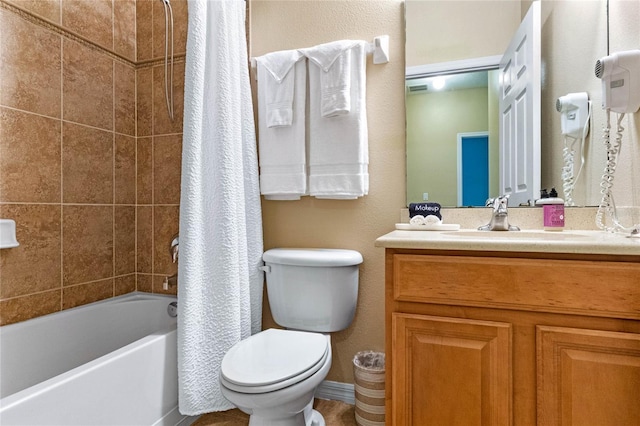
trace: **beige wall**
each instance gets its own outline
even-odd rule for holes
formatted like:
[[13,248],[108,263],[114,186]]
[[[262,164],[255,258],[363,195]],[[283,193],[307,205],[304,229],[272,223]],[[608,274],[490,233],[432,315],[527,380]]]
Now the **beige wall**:
[[[352,382],[352,357],[360,350],[384,350],[384,251],[374,247],[374,239],[393,229],[405,200],[404,97],[404,51],[403,4],[398,1],[253,1],[251,7],[251,56],[258,56],[272,51],[306,47],[341,39],[360,39],[371,41],[376,35],[389,34],[391,61],[383,65],[373,65],[369,57],[367,65],[367,109],[370,157],[370,195],[354,201],[320,200],[306,196],[301,201],[262,201],[265,249],[275,247],[334,247],[358,250],[363,254],[358,303],[355,320],[347,330],[332,335],[334,355],[333,364],[328,379],[343,382]],[[264,318],[264,328],[274,324],[266,308]]]
[[[602,137],[602,130],[606,122],[605,114],[601,107],[602,97],[601,81],[594,76],[595,61],[607,54],[606,1],[600,1],[572,2],[564,0],[543,0],[543,26],[542,30],[544,75],[542,87],[542,137],[543,142],[542,161],[543,187],[562,186],[561,179],[563,139],[560,128],[560,116],[553,106],[557,98],[568,93],[587,91],[592,102],[593,120],[587,144],[587,163],[574,192],[576,202],[581,205],[597,205],[600,201],[600,183],[606,158]],[[631,183],[640,181],[640,171],[637,166],[640,161],[639,132],[639,113],[626,116],[622,123],[625,130],[619,164],[615,173],[614,194],[617,206],[640,205],[640,187]],[[640,32],[637,23],[640,18],[640,5],[637,1],[613,0],[610,4],[610,53],[639,48]],[[616,115],[612,113],[612,124],[615,130]],[[635,218],[635,223],[640,222],[640,218]]]
[[541,188],[556,187],[559,193],[563,195],[561,172],[563,165],[563,138],[561,134],[560,115],[556,110],[555,103],[558,97],[575,92],[587,92],[592,102],[593,119],[588,143],[587,158],[588,164],[585,168],[576,187],[573,198],[578,205],[597,205],[599,201],[599,184],[604,166],[605,154],[601,140],[604,117],[601,107],[601,81],[594,76],[594,66],[597,59],[606,55],[606,1],[593,1],[583,2],[577,6],[575,2],[546,0],[542,4],[542,58],[543,68],[541,121],[543,125],[541,131],[542,142],[541,163],[542,180]]
[[411,36],[406,39],[406,67],[497,55],[502,55],[521,20],[521,7],[519,1],[488,1],[406,0],[406,24],[410,31]]
[[0,64],[0,217],[15,219],[20,247],[0,251],[0,324],[8,324],[137,290],[162,292],[160,285],[164,275],[175,272],[175,266],[170,263],[168,245],[178,226],[182,116],[182,93],[187,9],[185,0],[172,0],[176,22],[176,121],[168,121],[164,99],[160,56],[164,53],[164,17],[161,2],[149,0],[83,1],[39,0],[2,0],[0,4]]

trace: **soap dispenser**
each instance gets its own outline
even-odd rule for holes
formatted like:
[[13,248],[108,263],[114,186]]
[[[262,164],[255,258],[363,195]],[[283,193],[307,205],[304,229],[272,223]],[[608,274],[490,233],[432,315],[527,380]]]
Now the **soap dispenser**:
[[536,205],[541,205],[543,208],[543,222],[544,230],[549,231],[563,231],[565,223],[564,200],[558,197],[557,191],[553,187],[548,194],[546,189],[541,190],[541,198],[536,201]]

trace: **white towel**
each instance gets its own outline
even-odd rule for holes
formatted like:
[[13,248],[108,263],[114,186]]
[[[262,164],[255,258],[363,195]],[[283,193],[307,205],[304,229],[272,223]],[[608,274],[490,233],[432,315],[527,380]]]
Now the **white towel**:
[[294,82],[294,72],[290,72],[298,61],[302,58],[302,54],[296,50],[289,50],[275,52],[255,58],[259,68],[267,71],[259,74],[260,83],[264,95],[263,100],[266,104],[266,119],[267,127],[290,126],[293,120]]
[[[323,117],[321,104],[322,96],[321,68],[312,59],[309,63],[309,177],[309,194],[318,198],[345,199],[354,199],[368,194],[369,187],[368,164],[368,141],[366,107],[366,43],[362,41],[342,41],[341,45],[352,45],[344,52],[350,56],[349,94],[351,106],[349,113],[328,117]],[[302,49],[305,56],[312,57],[314,48]]]
[[291,124],[287,126],[270,127],[267,119],[274,116],[268,113],[269,107],[269,93],[274,83],[273,75],[262,58],[257,58],[258,86],[259,155],[260,159],[260,190],[267,200],[296,200],[307,193],[307,182],[305,136],[306,73],[305,58],[298,52],[285,51],[271,54],[265,56],[276,56],[285,57],[291,60],[297,57],[297,61],[291,63],[292,69],[285,75],[291,84],[292,105],[291,118]]
[[323,44],[310,48],[301,50],[309,59],[313,63],[320,68],[321,108],[321,113],[323,117],[331,117],[336,115],[347,114],[351,109],[351,55],[349,50],[359,42],[352,40],[342,40]]

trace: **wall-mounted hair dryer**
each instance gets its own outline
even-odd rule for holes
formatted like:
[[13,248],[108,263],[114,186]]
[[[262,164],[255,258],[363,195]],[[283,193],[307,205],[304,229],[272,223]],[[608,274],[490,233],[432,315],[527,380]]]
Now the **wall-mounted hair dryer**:
[[[630,232],[630,236],[637,236],[640,232],[640,223],[629,227],[622,225],[618,217],[612,190],[616,166],[622,142],[624,128],[621,123],[626,113],[635,113],[640,107],[640,50],[630,50],[612,54],[597,60],[595,67],[595,75],[602,80],[603,97],[602,106],[606,113],[606,126],[603,133],[603,141],[607,151],[606,162],[600,186],[602,197],[596,216],[596,225],[601,229],[613,232]],[[611,140],[611,130],[610,111],[619,112],[614,141]]]
[[556,102],[556,110],[561,113],[561,131],[563,135],[569,136],[575,139],[581,139],[588,133],[589,103],[588,95],[585,91],[578,93],[570,93],[564,96],[559,97]]
[[631,50],[614,53],[597,60],[595,67],[595,75],[602,80],[603,97],[602,104],[603,109],[609,109],[612,111],[620,113],[635,113],[640,107],[640,50]]

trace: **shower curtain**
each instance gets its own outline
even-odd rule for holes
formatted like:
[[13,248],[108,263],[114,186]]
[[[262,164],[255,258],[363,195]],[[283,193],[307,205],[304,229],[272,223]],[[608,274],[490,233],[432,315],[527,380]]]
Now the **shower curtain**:
[[188,0],[188,36],[185,74],[183,151],[180,214],[180,256],[178,272],[178,341],[179,409],[182,414],[193,415],[233,408],[220,393],[219,372],[222,357],[232,345],[261,329],[261,316],[263,274],[260,268],[263,245],[256,145],[245,33],[245,0]]

